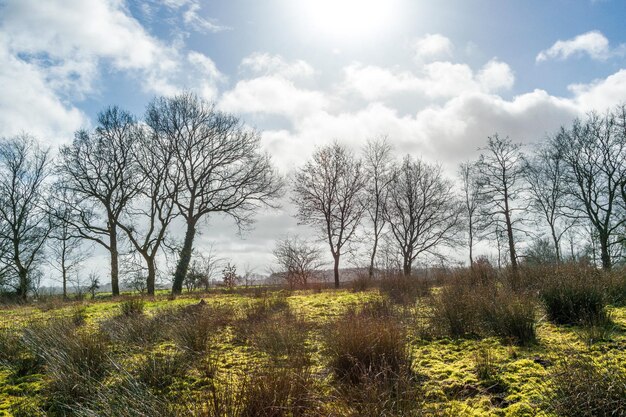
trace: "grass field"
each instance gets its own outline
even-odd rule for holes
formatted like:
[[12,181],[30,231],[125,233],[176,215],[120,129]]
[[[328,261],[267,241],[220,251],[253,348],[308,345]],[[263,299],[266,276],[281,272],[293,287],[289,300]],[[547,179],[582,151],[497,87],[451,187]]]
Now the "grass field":
[[[460,288],[448,282],[420,290],[418,295],[398,300],[395,293],[381,286],[358,292],[350,289],[313,291],[266,291],[191,293],[170,301],[165,295],[151,300],[128,296],[84,302],[52,301],[24,306],[5,306],[0,311],[0,416],[64,415],[337,416],[379,415],[524,416],[591,415],[624,415],[626,384],[626,308],[608,304],[603,310],[607,318],[603,323],[554,324],[539,297],[529,299],[531,319],[526,317],[521,331],[514,315],[503,319],[485,319],[484,307],[458,307],[463,293],[452,293],[453,306],[446,304],[446,290]],[[476,327],[454,331],[455,314],[467,325],[479,311]],[[469,300],[485,299],[485,294],[472,285]],[[514,309],[524,303],[511,295],[503,304]],[[486,326],[488,322],[506,323],[501,326]]]

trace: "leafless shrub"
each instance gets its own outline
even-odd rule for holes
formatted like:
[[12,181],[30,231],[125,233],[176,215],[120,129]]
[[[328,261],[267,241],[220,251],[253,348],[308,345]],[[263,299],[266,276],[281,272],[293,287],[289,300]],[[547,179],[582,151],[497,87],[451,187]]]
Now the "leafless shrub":
[[406,275],[398,273],[396,274],[390,274],[381,278],[378,284],[381,292],[387,295],[390,299],[399,304],[414,304],[418,298],[421,298],[429,295],[431,284],[423,279],[423,278],[412,275]]
[[288,368],[269,365],[247,370],[238,378],[231,377],[217,384],[213,385],[209,393],[206,410],[202,415],[208,417],[284,417],[291,416],[295,417],[315,415],[315,409],[318,403],[313,388],[313,379],[309,368]]
[[46,388],[48,395],[52,402],[51,408],[66,409],[67,404],[79,403],[94,393],[97,388],[96,382],[101,380],[110,368],[111,363],[108,357],[108,349],[109,341],[103,333],[97,332],[90,332],[85,329],[76,329],[68,319],[54,319],[48,323],[40,324],[31,324],[24,331],[23,340],[26,347],[45,364],[46,375],[50,378]]
[[378,375],[382,377],[399,373],[406,369],[410,368],[411,362],[410,352],[406,343],[406,331],[397,321],[390,317],[377,317],[371,314],[349,311],[345,316],[329,325],[325,332],[326,351],[329,356],[331,368],[339,380],[354,383],[358,383],[367,376]]

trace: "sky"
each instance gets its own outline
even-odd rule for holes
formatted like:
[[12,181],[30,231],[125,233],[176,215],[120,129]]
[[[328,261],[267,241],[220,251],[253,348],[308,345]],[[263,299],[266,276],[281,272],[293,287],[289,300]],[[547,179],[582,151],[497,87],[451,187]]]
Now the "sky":
[[[216,103],[220,109],[239,115],[247,124],[262,131],[262,144],[286,177],[310,157],[315,148],[335,139],[358,152],[367,138],[386,134],[399,155],[407,153],[441,163],[451,176],[459,162],[475,157],[488,136],[496,132],[530,146],[561,126],[592,110],[602,111],[626,100],[626,0],[437,0],[147,0],[0,0],[0,137],[27,132],[53,147],[71,141],[75,130],[92,126],[99,110],[116,103],[141,117],[149,99],[188,90]],[[216,217],[203,226],[199,246],[212,245],[242,267],[247,264],[264,273],[275,239],[288,233],[310,234],[292,218],[295,211],[287,200],[280,210],[262,210],[254,229],[239,236],[230,220]]]

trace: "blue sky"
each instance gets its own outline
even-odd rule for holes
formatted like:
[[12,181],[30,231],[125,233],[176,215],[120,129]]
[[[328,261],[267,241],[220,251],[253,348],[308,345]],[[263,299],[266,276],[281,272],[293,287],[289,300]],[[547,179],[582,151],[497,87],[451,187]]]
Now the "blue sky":
[[[473,156],[495,130],[523,143],[532,143],[588,111],[601,110],[626,101],[626,0],[531,0],[523,1],[463,0],[210,0],[0,0],[0,137],[27,131],[53,146],[70,140],[75,129],[90,126],[99,109],[114,103],[141,115],[147,102],[156,95],[170,95],[188,88],[261,130],[263,147],[273,154],[277,166],[285,173],[302,163],[317,146],[336,139],[357,151],[368,137],[387,134],[399,154],[410,153],[441,162],[451,174],[458,162]],[[241,240],[235,236],[232,224],[214,218],[203,237],[205,244],[216,243],[233,257],[246,253],[258,266],[267,263],[275,237],[298,230],[288,204],[282,210],[260,214],[256,229]]]

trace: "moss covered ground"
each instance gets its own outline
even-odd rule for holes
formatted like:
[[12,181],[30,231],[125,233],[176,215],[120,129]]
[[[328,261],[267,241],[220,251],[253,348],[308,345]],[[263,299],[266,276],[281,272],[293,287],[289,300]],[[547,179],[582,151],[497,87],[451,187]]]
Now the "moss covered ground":
[[[395,307],[406,317],[413,370],[420,375],[421,393],[424,409],[431,415],[486,416],[550,416],[551,370],[562,359],[577,353],[589,354],[599,365],[606,361],[615,361],[626,367],[626,308],[610,307],[613,329],[602,334],[602,341],[591,341],[589,332],[575,326],[558,326],[548,322],[538,311],[537,343],[524,347],[516,346],[494,337],[453,339],[446,337],[422,338],[419,322],[426,308],[420,299],[413,305]],[[349,309],[382,298],[377,289],[360,292],[344,290],[305,291],[264,295],[271,297],[281,297],[288,302],[290,309],[303,325],[311,325],[311,330],[303,344],[311,353],[318,392],[328,394],[324,411],[325,415],[342,415],[341,405],[334,405],[331,393],[332,377],[328,371],[323,339],[324,324],[340,318]],[[196,366],[174,376],[164,395],[183,401],[203,396],[215,373],[240,372],[256,361],[276,360],[241,337],[231,325],[216,331],[210,342],[210,353],[216,357],[217,370],[203,372],[202,366]],[[103,298],[94,301],[45,303],[22,306],[7,306],[0,308],[0,329],[17,329],[33,322],[44,322],[56,317],[71,317],[79,309],[85,320],[85,331],[98,328],[101,323],[119,313],[120,300]],[[6,365],[0,365],[0,416],[39,415],[46,401],[46,386],[48,382],[45,372],[26,373],[21,377]],[[202,299],[209,305],[231,306],[235,315],[241,316],[247,307],[257,299],[259,294],[194,293],[171,300],[164,296],[145,300],[144,314],[151,316],[166,308],[196,304]],[[170,341],[164,341],[146,348],[131,347],[115,344],[112,349],[127,369],[139,366],[148,353],[174,354],[177,347]]]

